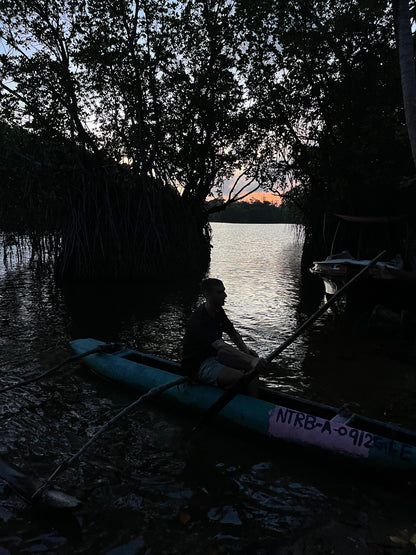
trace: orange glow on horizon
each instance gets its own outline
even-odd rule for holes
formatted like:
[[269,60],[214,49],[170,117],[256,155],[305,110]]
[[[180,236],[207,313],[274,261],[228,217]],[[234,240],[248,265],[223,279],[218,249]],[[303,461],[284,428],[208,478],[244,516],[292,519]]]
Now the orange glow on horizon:
[[257,191],[252,193],[243,200],[247,202],[252,202],[257,201],[264,202],[268,202],[277,206],[281,204],[281,198],[277,195],[269,191]]
[[[277,206],[281,205],[281,197],[269,191],[255,191],[242,199],[242,202],[247,202],[251,203],[256,201],[263,202],[268,202]],[[215,197],[210,196],[206,198],[209,201],[214,200]],[[224,200],[226,200],[228,196],[224,195]]]

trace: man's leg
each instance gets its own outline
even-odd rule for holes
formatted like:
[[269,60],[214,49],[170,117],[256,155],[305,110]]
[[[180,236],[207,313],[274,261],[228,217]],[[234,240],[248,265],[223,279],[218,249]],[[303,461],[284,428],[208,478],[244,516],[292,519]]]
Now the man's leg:
[[[198,378],[205,383],[218,384],[219,387],[226,389],[234,384],[243,376],[245,372],[249,371],[256,367],[260,359],[241,351],[228,345],[225,345],[219,349],[216,357],[210,357],[203,362],[198,373]],[[259,380],[257,375],[245,387],[243,391],[249,395],[257,396],[258,392]]]
[[[246,372],[254,369],[260,360],[259,358],[243,352],[236,348],[226,344],[217,351],[217,360],[225,365],[220,372],[217,379],[219,386],[226,389],[226,388],[231,386]],[[245,387],[243,391],[249,395],[258,397],[259,377],[255,376]]]
[[226,344],[218,350],[216,358],[220,362],[231,369],[235,369],[239,370],[248,371],[255,368],[258,363],[260,359],[258,358],[243,352],[238,349]]

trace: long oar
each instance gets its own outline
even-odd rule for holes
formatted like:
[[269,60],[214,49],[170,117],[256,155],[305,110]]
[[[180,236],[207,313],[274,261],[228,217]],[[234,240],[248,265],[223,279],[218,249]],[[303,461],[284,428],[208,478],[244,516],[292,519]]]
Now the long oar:
[[102,425],[96,433],[73,455],[69,457],[62,462],[58,466],[41,486],[35,492],[32,496],[31,501],[36,502],[47,488],[48,488],[57,475],[67,468],[87,450],[98,438],[101,434],[105,432],[108,428],[122,417],[129,412],[146,399],[153,397],[173,387],[184,383],[190,379],[186,375],[166,384],[154,387],[124,408],[106,423]]
[[[280,354],[285,349],[319,317],[333,304],[338,300],[340,296],[387,252],[384,250],[373,259],[358,273],[340,289],[323,305],[302,324],[290,337],[277,348],[264,358],[270,362]],[[259,373],[255,368],[244,375],[234,384],[221,395],[206,411],[199,422],[191,431],[194,432],[200,429],[235,397],[240,392],[242,387],[251,382]]]
[[4,393],[11,390],[15,388],[21,387],[40,380],[48,376],[66,364],[80,359],[95,353],[101,352],[106,353],[110,353],[120,349],[120,345],[116,343],[106,343],[108,344],[103,344],[89,351],[76,355],[70,357],[66,359],[57,365],[39,375],[22,381],[4,388],[0,389],[0,393]]

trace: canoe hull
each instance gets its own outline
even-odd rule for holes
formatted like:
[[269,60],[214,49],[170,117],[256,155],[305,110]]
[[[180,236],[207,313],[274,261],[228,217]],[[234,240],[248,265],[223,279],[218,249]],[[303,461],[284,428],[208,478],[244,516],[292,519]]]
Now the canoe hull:
[[[240,394],[236,395],[219,413],[218,418],[271,439],[312,447],[350,457],[379,467],[399,469],[405,471],[414,470],[416,466],[416,433],[357,415],[345,415],[335,408],[304,400],[286,394],[274,393],[273,402]],[[129,387],[142,391],[174,381],[181,372],[178,364],[123,348],[115,353],[97,353],[85,357],[85,363],[99,374]],[[170,389],[162,394],[162,398],[172,403],[199,412],[207,409],[224,393],[220,389],[207,385],[195,385],[185,384]],[[81,354],[98,346],[103,343],[93,339],[78,339],[70,343],[76,353]],[[128,358],[138,359],[143,356],[143,363]],[[164,369],[156,368],[152,365],[165,367]]]

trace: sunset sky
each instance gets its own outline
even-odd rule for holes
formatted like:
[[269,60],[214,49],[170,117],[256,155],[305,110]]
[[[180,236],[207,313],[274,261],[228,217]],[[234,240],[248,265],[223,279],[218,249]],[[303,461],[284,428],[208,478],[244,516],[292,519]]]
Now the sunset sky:
[[281,199],[278,195],[274,194],[269,191],[261,191],[261,190],[250,194],[249,196],[244,199],[245,201],[250,202],[256,201],[265,202],[265,201],[269,202],[273,204],[280,205],[281,203]]
[[[253,183],[249,184],[245,178],[245,176],[239,177],[240,174],[237,172],[232,179],[225,179],[222,186],[222,191],[224,200],[227,200],[230,191],[237,179],[238,183],[235,189],[234,194],[241,189],[246,183],[247,189],[243,191],[238,195],[241,197],[250,190],[254,191],[241,200],[248,202],[258,201],[263,202],[267,201],[273,204],[280,205],[281,203],[281,199],[278,195],[271,192],[262,190],[257,188],[258,183],[254,181]],[[211,196],[207,198],[210,200]]]
[[[269,191],[258,190],[249,194],[249,195],[242,200],[245,202],[253,202],[255,201],[266,202],[266,201],[276,205],[281,205],[281,200],[280,196]],[[225,201],[228,196],[228,190],[223,190],[223,197]],[[215,197],[209,196],[206,200],[211,200]]]

